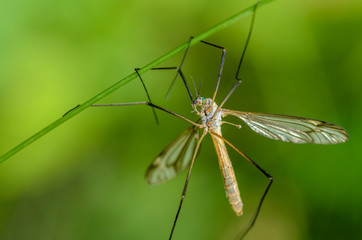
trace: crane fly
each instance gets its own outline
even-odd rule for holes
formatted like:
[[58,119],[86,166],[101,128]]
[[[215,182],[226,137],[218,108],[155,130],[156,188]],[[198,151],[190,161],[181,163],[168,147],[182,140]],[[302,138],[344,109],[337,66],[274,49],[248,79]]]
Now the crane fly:
[[179,75],[182,79],[191,100],[191,107],[198,117],[196,123],[180,115],[152,103],[150,96],[137,68],[135,69],[147,95],[148,101],[127,103],[104,104],[92,105],[96,107],[101,106],[116,106],[147,105],[151,107],[157,121],[156,109],[166,112],[188,122],[192,125],[183,132],[164,149],[154,160],[146,171],[146,181],[152,185],[163,183],[173,178],[188,167],[188,172],[179,205],[170,234],[169,239],[172,238],[186,192],[194,162],[203,139],[209,133],[213,141],[224,183],[226,195],[235,214],[239,216],[243,214],[243,205],[234,171],[226,148],[227,144],[247,160],[268,178],[269,182],[260,200],[255,213],[250,222],[236,238],[241,239],[247,234],[254,224],[260,211],[263,202],[273,182],[273,178],[255,162],[222,136],[221,124],[231,124],[241,129],[241,125],[223,121],[225,117],[232,116],[240,119],[254,131],[259,134],[271,139],[300,144],[304,143],[321,144],[334,144],[346,142],[349,137],[345,129],[339,126],[323,121],[300,117],[273,114],[246,112],[230,110],[222,108],[224,104],[240,83],[239,73],[250,38],[254,23],[257,4],[255,4],[250,26],[246,41],[239,63],[235,77],[237,81],[219,106],[215,101],[219,85],[224,63],[226,49],[217,45],[203,41],[200,42],[222,50],[221,61],[215,90],[212,98],[205,98],[200,96],[201,82],[198,92],[193,80],[196,97],[193,97],[184,75],[181,69],[193,38],[191,37],[183,58],[179,67],[165,67],[155,68],[151,70],[178,70],[167,94],[167,97]]

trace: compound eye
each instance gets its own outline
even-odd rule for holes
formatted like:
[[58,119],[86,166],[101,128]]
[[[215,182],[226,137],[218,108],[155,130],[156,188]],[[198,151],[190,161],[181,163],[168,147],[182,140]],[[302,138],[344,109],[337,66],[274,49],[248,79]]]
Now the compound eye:
[[202,98],[202,104],[206,104],[206,99],[204,98]]

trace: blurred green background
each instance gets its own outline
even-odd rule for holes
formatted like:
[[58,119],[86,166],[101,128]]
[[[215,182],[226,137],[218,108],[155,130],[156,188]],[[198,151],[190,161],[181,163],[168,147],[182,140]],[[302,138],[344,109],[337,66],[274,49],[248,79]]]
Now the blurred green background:
[[[254,133],[245,126],[240,130],[228,125],[223,126],[224,136],[257,162],[276,179],[266,199],[257,223],[246,239],[290,240],[295,239],[362,239],[362,163],[360,155],[362,106],[362,2],[358,0],[333,1],[293,1],[279,0],[258,9],[253,35],[241,72],[243,82],[224,107],[238,110],[296,115],[328,121],[342,126],[350,132],[350,139],[347,143],[333,146],[295,145],[271,140]],[[156,125],[150,109],[144,106],[87,109],[0,165],[0,240],[27,239],[88,239],[167,239],[178,204],[186,173],[163,185],[152,187],[147,185],[144,178],[146,168],[162,149],[189,125],[165,113],[159,111],[160,125]],[[255,2],[234,0],[210,1],[122,0],[90,1],[0,0],[0,154],[4,153],[26,138],[51,123],[72,107],[83,102],[143,65],[160,56],[197,34]],[[246,212],[242,217],[235,216],[226,199],[215,152],[211,140],[207,137],[195,164],[188,191],[173,239],[232,239],[250,220],[268,181],[263,175],[233,151],[229,151],[236,173]],[[250,22],[250,16],[206,40],[227,47],[227,52],[224,72],[217,101],[221,102],[235,82],[234,75]],[[183,69],[187,78],[203,79],[201,94],[207,97],[212,94],[216,81],[220,51],[198,43],[190,52]],[[193,119],[189,100],[179,80],[168,102],[163,99],[175,72],[152,71],[145,74],[144,78],[154,103]],[[104,99],[102,103],[145,101],[146,97],[139,80],[130,83]],[[179,54],[162,65],[175,66],[179,64],[183,54]],[[239,119],[228,119],[239,124]]]

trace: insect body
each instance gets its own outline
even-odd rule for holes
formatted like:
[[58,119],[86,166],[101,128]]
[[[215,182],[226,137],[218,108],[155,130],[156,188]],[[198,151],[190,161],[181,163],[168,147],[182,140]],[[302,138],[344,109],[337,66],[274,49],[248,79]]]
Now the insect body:
[[[242,201],[240,195],[238,186],[233,168],[223,139],[217,137],[213,135],[211,135],[219,161],[220,170],[221,170],[223,177],[226,194],[233,209],[237,215],[242,215],[243,206]],[[222,120],[222,112],[218,108],[217,104],[209,98],[197,97],[195,101],[192,104],[193,107],[196,113],[201,116],[201,120],[205,130],[210,131],[222,136],[221,130]],[[197,111],[197,106],[201,106],[201,111]]]
[[[212,99],[208,98],[197,97],[195,101],[193,101],[192,106],[197,114],[197,115],[201,116],[201,120],[203,125],[207,129],[215,130],[221,126],[221,112],[216,110],[218,110],[218,106],[217,105]],[[198,111],[197,109],[198,105],[201,109],[201,111]]]
[[[240,60],[235,77],[237,82],[218,107],[215,100],[221,77],[225,56],[226,49],[220,46],[203,41],[200,42],[222,50],[221,60],[216,87],[212,98],[205,98],[201,97],[194,84],[196,95],[195,99],[192,95],[181,68],[189,48],[186,49],[183,59],[179,67],[166,67],[154,68],[154,70],[177,70],[177,74],[170,88],[171,89],[176,80],[177,76],[181,76],[191,101],[191,105],[194,111],[200,118],[195,122],[190,120],[176,113],[170,111],[157,105],[153,104],[143,81],[137,69],[135,69],[142,83],[148,98],[147,102],[120,103],[118,104],[101,104],[92,106],[115,106],[146,105],[151,106],[157,122],[156,109],[166,112],[188,122],[192,125],[183,132],[164,149],[154,160],[146,171],[146,181],[151,185],[163,183],[173,178],[180,172],[188,167],[188,172],[178,208],[171,231],[169,239],[172,239],[173,234],[186,192],[194,162],[201,144],[205,136],[209,133],[212,138],[216,151],[227,197],[236,215],[242,215],[243,210],[243,206],[236,178],[226,147],[228,145],[241,155],[269,179],[269,182],[259,202],[254,216],[251,220],[249,225],[238,235],[238,239],[242,239],[248,232],[254,224],[260,211],[262,204],[273,182],[273,178],[255,162],[222,136],[221,127],[224,123],[230,124],[240,128],[240,125],[235,124],[223,121],[223,117],[232,116],[237,117],[243,121],[254,131],[259,134],[272,139],[295,143],[332,144],[342,143],[348,140],[348,133],[343,128],[333,124],[322,121],[306,118],[283,115],[235,111],[222,108],[224,104],[241,82],[239,75],[241,66],[251,34],[252,27],[254,23],[257,4],[254,5],[254,11],[251,24],[244,48]],[[191,42],[193,38],[190,38],[189,47]],[[201,129],[202,135],[198,134]]]
[[[223,102],[219,106],[210,98],[197,97],[192,102],[192,107],[198,116],[200,116],[200,120],[195,123],[189,120],[193,125],[185,131],[165,148],[155,159],[146,172],[146,180],[152,184],[162,183],[174,177],[181,171],[191,162],[183,193],[170,238],[171,238],[182,204],[186,191],[194,161],[199,147],[203,139],[208,132],[211,135],[215,148],[218,157],[220,169],[223,176],[225,191],[233,210],[238,216],[242,215],[243,209],[243,205],[234,171],[226,147],[226,143],[251,163],[269,179],[269,183],[260,201],[255,215],[250,224],[241,235],[242,238],[248,232],[253,225],[259,212],[264,199],[274,179],[257,164],[222,136],[221,128],[222,124],[227,123],[240,128],[240,125],[222,121],[222,117],[233,116],[242,120],[254,131],[259,134],[272,139],[295,143],[332,144],[342,143],[348,140],[348,133],[341,127],[333,124],[318,120],[300,117],[272,114],[245,112],[230,110],[221,108],[240,81],[239,81],[230,92]],[[203,129],[203,134],[199,138],[198,129]]]

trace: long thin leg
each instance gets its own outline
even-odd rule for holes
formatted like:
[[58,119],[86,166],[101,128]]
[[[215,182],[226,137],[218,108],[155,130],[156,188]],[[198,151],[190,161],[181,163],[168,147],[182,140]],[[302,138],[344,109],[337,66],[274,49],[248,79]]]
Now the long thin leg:
[[175,217],[172,229],[170,234],[169,239],[170,240],[172,239],[173,234],[178,218],[182,205],[183,201],[185,197],[187,188],[189,181],[191,173],[198,150],[203,139],[206,136],[207,132],[205,129],[197,144],[195,149],[191,163],[189,168],[188,173],[183,190],[178,210]]
[[248,47],[249,41],[251,37],[252,32],[254,24],[256,12],[256,10],[259,4],[259,2],[257,2],[254,6],[252,18],[251,20],[251,24],[249,30],[246,42],[244,46],[244,47],[241,58],[240,59],[237,70],[235,77],[238,81],[241,81],[240,77],[239,79],[239,74],[241,67],[246,51],[247,47]]
[[225,60],[226,48],[204,41],[199,41],[201,42],[214,47],[218,48],[222,50],[221,60],[219,70],[218,77],[215,90],[213,96],[212,100],[211,105],[212,106],[215,100],[218,90],[221,77],[224,63]]
[[157,109],[161,110],[170,114],[186,121],[200,128],[204,127],[203,126],[192,121],[182,116],[171,111],[161,107],[149,102],[131,102],[129,103],[123,103],[105,104],[101,104],[91,105],[92,107],[96,107],[113,106],[123,106],[140,105],[147,105]]
[[[259,3],[258,1],[258,3],[254,5],[253,14],[247,38],[242,54],[241,58],[239,62],[235,78],[236,78],[237,82],[233,87],[231,90],[220,105],[219,106],[217,110],[218,111],[220,111],[221,108],[231,95],[239,84],[242,82],[241,78],[238,77],[241,67],[241,65],[243,61],[246,51],[247,48],[251,37],[252,31],[254,25],[256,12],[257,7]],[[214,119],[217,114],[214,114],[214,115],[212,119],[213,121]],[[215,93],[217,90],[216,88]],[[214,95],[215,97],[215,94]]]
[[[182,60],[178,68],[181,72],[182,67],[189,50],[190,44],[193,38],[192,35],[189,40],[188,46],[185,52]],[[171,92],[177,79],[178,75],[178,73],[177,73],[169,88],[165,97],[166,101],[168,99]],[[190,95],[191,99],[191,101],[193,101],[192,97],[190,93],[189,87],[186,81],[183,76],[183,80],[186,87]]]
[[65,116],[72,111],[80,106],[80,104],[78,104],[78,105],[69,110],[64,114],[61,116],[64,117]]
[[183,81],[189,96],[191,100],[191,102],[193,101],[193,97],[190,90],[188,85],[186,81],[186,79],[180,67],[156,67],[158,68],[153,68],[150,70],[177,70],[176,76],[180,75]]
[[[149,94],[145,84],[138,70],[141,68],[136,68],[134,69],[138,76],[142,84],[147,96],[149,103],[153,104],[152,103],[151,98]],[[187,81],[185,80],[182,72],[176,67],[167,67],[165,68],[153,68],[150,70],[160,70],[177,69],[178,71],[177,75],[178,74],[180,74],[184,81],[185,82]],[[61,116],[63,117],[67,115],[69,113],[81,105],[78,104],[77,106],[69,110],[64,114]],[[157,115],[153,107],[152,109],[153,113],[155,117],[156,123],[158,126],[159,124],[159,123]],[[189,88],[188,90],[189,94],[191,98],[191,102],[192,101],[192,97],[190,94]],[[106,105],[109,106],[111,105]],[[94,104],[93,106],[95,106]]]
[[253,160],[243,153],[226,139],[220,135],[214,132],[210,131],[211,134],[223,140],[237,152],[241,155],[253,165],[269,179],[269,182],[260,200],[256,211],[254,216],[250,222],[236,238],[237,239],[243,239],[253,226],[259,214],[261,207],[266,196],[274,180],[273,177],[264,170],[255,162]]
[[220,110],[225,103],[234,91],[236,88],[241,82],[241,80],[240,81],[239,79],[230,91],[223,101],[218,107],[215,113],[212,118],[211,122],[213,122],[216,116],[217,116],[216,112],[220,111]]
[[[135,70],[142,84],[147,96],[149,102],[152,104],[152,102],[149,94],[145,84],[141,76],[138,71],[141,68],[135,68]],[[152,106],[152,111],[155,117],[156,123],[158,126],[159,124],[159,123],[157,115],[154,108]]]
[[[183,80],[183,81],[185,85],[191,100],[192,103],[193,99],[193,98],[190,91],[183,73],[179,67],[160,67],[156,68],[152,68],[151,70],[177,70],[177,75],[179,74]],[[137,71],[141,68],[135,68],[135,70],[143,86],[147,96],[150,103],[152,103],[150,96],[143,80],[139,72]],[[153,107],[152,109],[153,113],[155,117],[157,125],[159,125],[159,122],[155,111]]]

